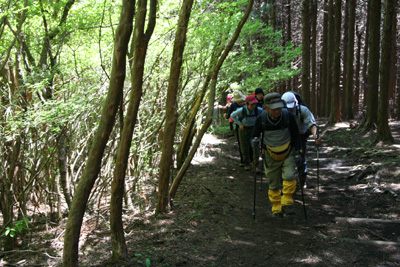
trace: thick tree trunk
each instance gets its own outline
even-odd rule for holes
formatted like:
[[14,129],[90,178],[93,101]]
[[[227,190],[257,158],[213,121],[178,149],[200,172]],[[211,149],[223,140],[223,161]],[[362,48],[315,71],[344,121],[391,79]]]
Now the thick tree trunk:
[[164,136],[162,146],[162,153],[160,163],[158,200],[156,210],[156,214],[164,213],[165,212],[169,202],[169,191],[170,169],[173,164],[172,155],[177,119],[177,95],[182,63],[182,57],[186,41],[187,28],[193,4],[193,0],[184,0],[181,9],[175,39],[171,65],[169,82],[167,94],[166,111],[166,121],[164,131]]
[[302,7],[302,97],[306,103],[310,103],[310,27],[310,9],[309,0],[303,0]]
[[111,132],[113,128],[118,107],[122,97],[124,81],[125,81],[126,61],[129,40],[132,32],[135,0],[124,0],[122,5],[119,25],[116,34],[110,85],[106,99],[103,105],[99,126],[93,138],[93,142],[91,146],[86,165],[73,198],[65,232],[63,256],[63,267],[72,267],[78,265],[78,248],[80,231],[87,202],[95,181],[100,170],[103,153]]
[[385,13],[383,29],[382,45],[382,49],[381,53],[382,57],[380,67],[380,90],[378,110],[377,125],[377,137],[376,142],[383,141],[394,143],[394,141],[388,124],[389,114],[388,105],[389,107],[389,96],[390,76],[391,72],[390,70],[391,64],[388,64],[391,60],[392,41],[393,19],[395,12],[395,6],[397,0],[386,0],[385,9]]
[[218,74],[221,67],[230,51],[238,38],[241,31],[251,12],[253,6],[254,0],[249,0],[249,2],[244,15],[238,25],[232,37],[212,71],[211,78],[211,83],[208,102],[208,109],[205,121],[193,145],[191,150],[182,167],[178,172],[174,180],[169,192],[171,198],[172,200],[175,196],[178,188],[190,164],[204,135],[208,128],[211,124],[212,120],[214,103],[216,86]]
[[353,114],[353,77],[354,71],[353,67],[354,57],[354,45],[355,23],[356,0],[349,0],[349,11],[348,34],[348,38],[347,51],[344,52],[347,53],[346,71],[347,70],[345,88],[346,101],[345,102],[345,113],[344,115],[346,119],[353,119],[354,115]]
[[334,15],[335,13],[335,32],[334,37],[335,35],[334,49],[333,72],[332,82],[331,103],[331,107],[329,119],[329,123],[335,123],[340,120],[340,106],[339,101],[340,79],[340,63],[341,59],[340,54],[341,27],[341,10],[342,0],[335,0]]
[[378,98],[379,80],[380,41],[380,29],[381,7],[381,0],[371,0],[370,24],[369,39],[369,50],[370,48],[369,57],[368,71],[367,90],[367,111],[364,123],[363,124],[364,130],[374,129],[377,121],[377,117],[376,106]]

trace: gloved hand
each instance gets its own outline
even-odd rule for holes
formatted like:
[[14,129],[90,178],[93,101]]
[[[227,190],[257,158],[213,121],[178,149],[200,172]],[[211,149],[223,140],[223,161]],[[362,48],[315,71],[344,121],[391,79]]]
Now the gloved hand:
[[252,141],[251,144],[253,150],[255,150],[259,148],[260,141],[259,140],[256,136]]
[[297,167],[300,167],[303,161],[303,159],[300,152],[297,152],[295,156],[295,160]]

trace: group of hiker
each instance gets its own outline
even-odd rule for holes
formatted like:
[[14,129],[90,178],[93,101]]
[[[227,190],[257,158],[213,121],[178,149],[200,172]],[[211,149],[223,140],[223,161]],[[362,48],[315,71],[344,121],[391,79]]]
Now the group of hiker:
[[[285,215],[294,215],[293,198],[297,185],[297,173],[299,173],[299,181],[301,189],[306,188],[307,171],[306,148],[307,139],[311,135],[319,145],[321,141],[318,135],[318,126],[312,113],[302,102],[297,92],[291,91],[287,92],[282,95],[276,92],[272,92],[265,95],[261,88],[257,88],[252,94],[246,96],[238,90],[233,93],[233,97],[228,97],[228,110],[225,116],[229,120],[231,129],[235,134],[239,145],[240,165],[246,170],[253,169],[257,172],[265,172],[269,187],[268,196],[272,206],[272,212],[275,217],[281,218]],[[262,162],[261,167],[258,160],[261,153]]]

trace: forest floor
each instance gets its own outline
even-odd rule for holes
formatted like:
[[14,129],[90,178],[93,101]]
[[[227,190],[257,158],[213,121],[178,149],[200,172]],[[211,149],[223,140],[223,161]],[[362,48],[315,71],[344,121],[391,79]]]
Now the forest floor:
[[[257,175],[256,192],[254,188],[255,174],[239,167],[238,148],[234,137],[207,135],[203,141],[203,146],[198,153],[178,190],[173,210],[155,219],[153,207],[134,215],[125,213],[126,239],[130,255],[125,262],[117,264],[108,263],[111,254],[110,235],[106,217],[98,220],[99,216],[88,217],[82,229],[79,260],[81,266],[400,266],[400,121],[392,122],[390,126],[396,142],[392,145],[379,144],[372,146],[373,136],[353,129],[353,124],[343,122],[330,126],[320,120],[322,145],[317,149],[313,140],[308,143],[309,188],[304,189],[304,203],[299,187],[294,196],[297,215],[280,218],[272,217],[267,196],[268,190],[265,175]],[[37,234],[22,252],[3,254],[0,265],[9,266],[61,266],[62,238],[65,224],[59,224]],[[256,201],[254,218],[254,193]]]

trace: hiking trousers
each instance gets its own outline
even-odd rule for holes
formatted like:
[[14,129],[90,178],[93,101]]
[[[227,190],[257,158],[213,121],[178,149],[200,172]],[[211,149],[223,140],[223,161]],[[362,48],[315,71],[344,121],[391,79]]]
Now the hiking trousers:
[[296,180],[296,170],[295,153],[293,149],[292,149],[288,156],[282,161],[277,161],[272,158],[269,154],[267,150],[264,150],[265,162],[264,166],[265,170],[265,174],[269,185],[269,189],[274,190],[280,190],[282,187],[282,180],[290,182],[291,181]]
[[246,127],[242,130],[239,129],[240,148],[243,159],[244,164],[248,164],[252,162],[253,154],[252,148],[251,145],[251,136],[253,127]]

